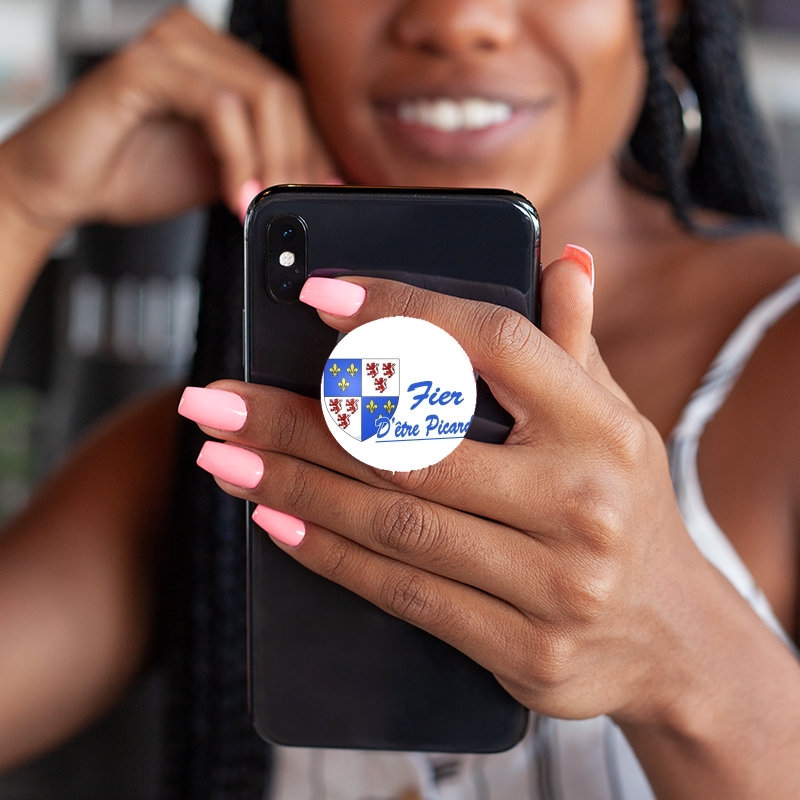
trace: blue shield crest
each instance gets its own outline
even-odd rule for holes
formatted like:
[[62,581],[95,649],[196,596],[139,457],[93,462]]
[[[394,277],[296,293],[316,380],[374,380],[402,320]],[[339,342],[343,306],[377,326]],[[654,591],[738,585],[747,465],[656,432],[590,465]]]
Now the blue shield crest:
[[364,359],[337,358],[326,361],[322,384],[323,402],[327,413],[337,426],[358,441],[365,441],[389,425],[396,410],[399,397],[399,358]]

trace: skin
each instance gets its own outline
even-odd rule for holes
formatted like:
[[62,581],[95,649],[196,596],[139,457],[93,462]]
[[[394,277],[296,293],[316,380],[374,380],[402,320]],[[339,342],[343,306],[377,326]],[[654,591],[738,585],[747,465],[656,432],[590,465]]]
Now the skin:
[[[82,219],[146,220],[219,195],[235,210],[244,181],[323,180],[336,172],[355,182],[506,186],[529,195],[541,212],[545,241],[543,334],[505,311],[366,279],[367,301],[352,318],[322,318],[342,332],[375,317],[406,313],[430,320],[454,334],[518,424],[503,447],[466,442],[441,464],[418,473],[389,475],[361,465],[334,446],[315,404],[273,389],[227,382],[219,385],[244,397],[249,419],[239,433],[207,432],[261,454],[266,473],[256,489],[222,488],[306,520],[307,533],[294,558],[455,645],[491,669],[508,690],[536,711],[571,718],[608,712],[623,726],[660,798],[785,798],[798,794],[798,753],[800,673],[795,659],[693,547],[677,513],[662,442],[722,342],[753,303],[800,269],[795,247],[767,234],[703,242],[677,226],[665,205],[622,184],[613,163],[640,105],[644,72],[633,6],[624,0],[567,0],[556,4],[501,0],[386,0],[366,5],[337,0],[296,0],[290,7],[305,94],[293,82],[236,42],[209,32],[184,12],[173,12],[140,42],[93,74],[61,104],[0,149],[0,220],[10,220],[3,245],[18,304],[51,238]],[[54,743],[101,709],[147,653],[147,601],[154,560],[140,559],[130,507],[158,518],[164,501],[146,489],[169,484],[170,464],[149,450],[122,446],[145,428],[159,445],[170,426],[162,397],[132,423],[113,424],[95,440],[92,452],[127,454],[104,462],[120,505],[98,503],[91,471],[70,464],[53,481],[52,500],[14,523],[15,536],[0,549],[0,572],[18,577],[15,592],[0,596],[3,620],[20,620],[26,596],[36,596],[41,608],[71,607],[92,633],[67,654],[75,665],[97,648],[108,654],[82,685],[81,702],[48,710],[32,687],[59,683],[63,653],[46,631],[34,636],[54,666],[26,685],[26,648],[4,648],[0,686],[0,732],[12,730],[19,696],[51,726],[0,737],[0,763],[10,764]],[[796,631],[800,354],[800,312],[792,311],[771,330],[702,440],[699,465],[707,502],[790,631]],[[511,99],[528,112],[503,142],[442,137],[401,129],[385,110],[400,99],[476,95]],[[138,610],[142,633],[130,640],[113,634],[131,623],[125,613],[94,629],[97,604],[86,604],[82,585],[33,592],[43,543],[67,530],[75,542],[113,530],[111,556],[101,558],[67,546],[61,564],[68,575],[90,564],[102,585],[139,587],[113,608]],[[598,265],[596,290],[574,261],[553,260],[568,240],[588,247]],[[667,1],[661,13],[666,28],[678,9]],[[93,523],[99,504],[109,515]]]

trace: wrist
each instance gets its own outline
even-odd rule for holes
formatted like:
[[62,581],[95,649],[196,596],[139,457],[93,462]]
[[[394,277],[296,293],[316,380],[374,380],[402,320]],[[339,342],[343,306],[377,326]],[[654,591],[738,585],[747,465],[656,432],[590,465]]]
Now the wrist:
[[694,572],[700,583],[690,579],[682,596],[691,602],[678,610],[684,638],[660,664],[655,677],[662,685],[653,688],[647,714],[626,712],[614,716],[634,749],[659,797],[749,798],[794,796],[778,776],[788,776],[785,767],[796,760],[800,731],[800,676],[794,655],[717,570],[705,562]]
[[25,300],[42,267],[56,244],[68,228],[39,220],[15,200],[6,183],[0,179],[0,288],[0,359],[4,353],[5,348]]

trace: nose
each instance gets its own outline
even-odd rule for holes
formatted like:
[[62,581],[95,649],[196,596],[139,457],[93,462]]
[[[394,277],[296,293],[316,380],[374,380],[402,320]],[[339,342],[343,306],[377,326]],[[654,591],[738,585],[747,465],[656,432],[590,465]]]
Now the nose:
[[453,55],[471,52],[493,52],[508,46],[516,37],[518,21],[514,0],[406,0],[398,11],[393,21],[394,36],[399,45],[433,55]]

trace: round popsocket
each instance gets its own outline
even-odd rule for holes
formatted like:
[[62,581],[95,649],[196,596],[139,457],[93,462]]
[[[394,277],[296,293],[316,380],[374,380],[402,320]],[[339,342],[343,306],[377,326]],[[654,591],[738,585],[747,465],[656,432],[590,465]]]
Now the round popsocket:
[[348,334],[337,344],[326,363],[321,388],[323,415],[334,438],[351,455],[372,467],[394,471],[410,471],[431,466],[450,454],[463,439],[472,420],[476,401],[475,377],[468,357],[456,340],[446,332],[429,322],[409,317],[389,317],[366,323]]

